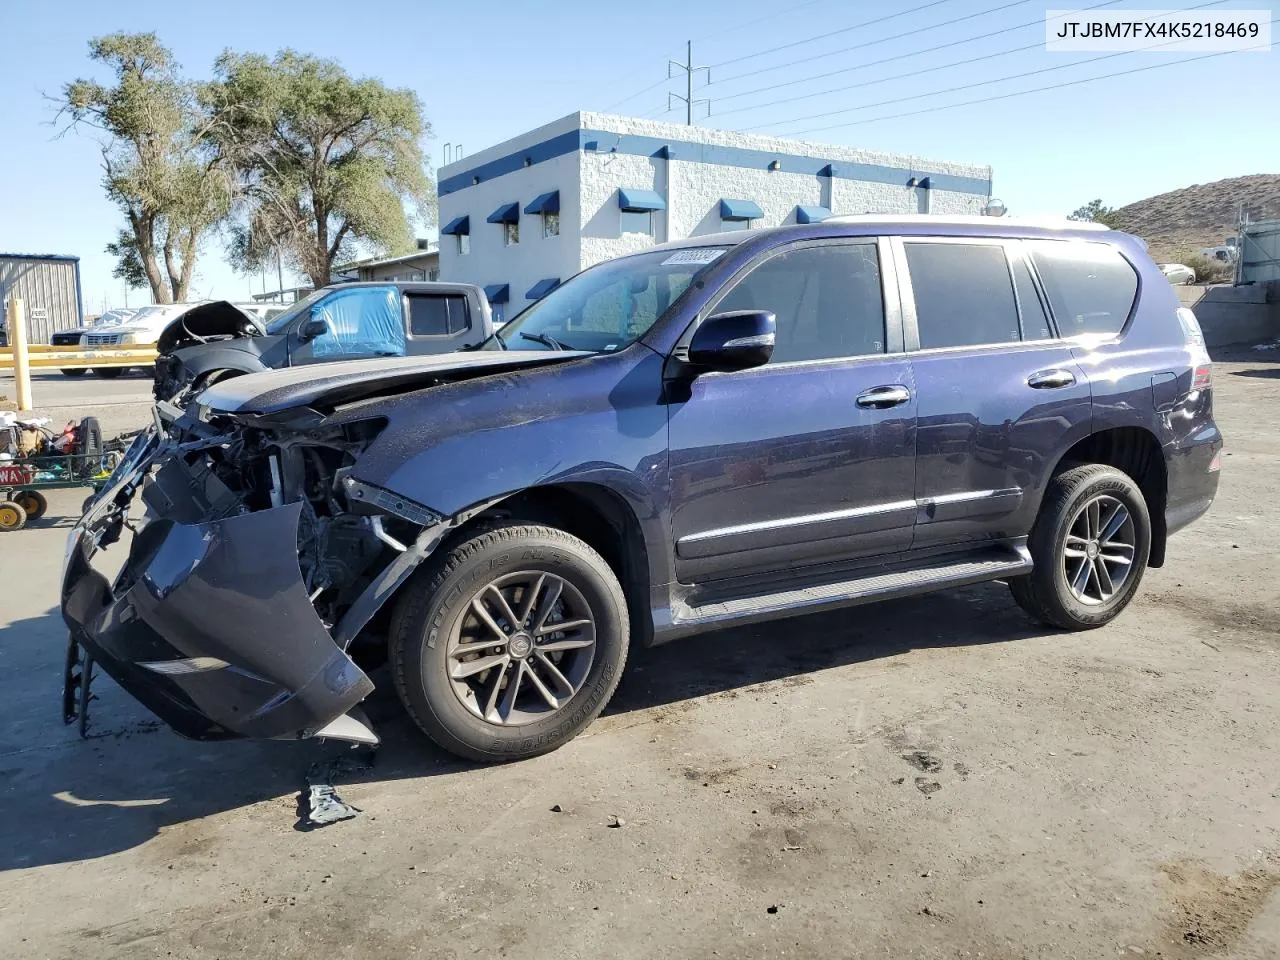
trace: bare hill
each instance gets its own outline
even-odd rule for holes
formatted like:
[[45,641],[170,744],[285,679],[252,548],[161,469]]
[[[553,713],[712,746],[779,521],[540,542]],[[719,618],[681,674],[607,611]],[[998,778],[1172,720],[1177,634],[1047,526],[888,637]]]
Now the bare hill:
[[1261,174],[1226,179],[1206,184],[1198,184],[1145,199],[1120,208],[1115,212],[1118,228],[1146,239],[1154,255],[1190,247],[1195,249],[1222,244],[1225,237],[1235,236],[1240,203],[1253,220],[1280,218],[1280,174]]

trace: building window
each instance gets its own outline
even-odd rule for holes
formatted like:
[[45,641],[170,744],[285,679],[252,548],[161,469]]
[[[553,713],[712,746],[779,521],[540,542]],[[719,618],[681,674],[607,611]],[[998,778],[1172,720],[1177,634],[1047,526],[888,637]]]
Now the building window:
[[469,234],[461,233],[456,235],[457,245],[457,251],[458,255],[467,255],[470,251],[470,241]]
[[519,220],[504,223],[504,240],[506,246],[511,246],[519,243]]
[[559,213],[543,213],[543,237],[547,238],[560,235],[560,226]]
[[629,233],[635,233],[653,236],[653,223],[652,210],[620,210],[620,232],[624,234]]

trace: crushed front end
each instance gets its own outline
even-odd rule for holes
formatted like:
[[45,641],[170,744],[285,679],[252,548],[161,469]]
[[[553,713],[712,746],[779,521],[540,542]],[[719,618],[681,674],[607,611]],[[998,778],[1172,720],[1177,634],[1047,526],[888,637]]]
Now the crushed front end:
[[[385,425],[379,418],[333,423],[306,408],[273,418],[211,414],[196,404],[144,433],[69,537],[62,587],[62,611],[72,636],[122,686],[178,732],[194,739],[331,737],[377,742],[354,708],[374,687],[347,651],[391,593],[438,541],[440,517],[351,477],[353,462]],[[127,560],[112,579],[102,572],[104,550],[127,541]]]

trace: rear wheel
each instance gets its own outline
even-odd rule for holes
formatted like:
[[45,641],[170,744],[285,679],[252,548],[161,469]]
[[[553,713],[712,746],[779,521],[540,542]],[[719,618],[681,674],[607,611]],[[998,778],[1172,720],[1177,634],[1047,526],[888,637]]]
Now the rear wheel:
[[35,490],[19,490],[12,495],[11,500],[22,507],[26,515],[26,520],[37,520],[44,516],[48,508],[48,502],[43,494]]
[[79,377],[84,375],[88,372],[89,368],[61,368],[60,371],[64,376],[73,377]]
[[478,531],[432,560],[408,583],[394,616],[389,648],[391,669],[400,696],[417,725],[440,746],[460,756],[486,762],[521,759],[551,751],[574,737],[598,715],[614,692],[627,656],[629,632],[626,602],[617,579],[605,561],[588,544],[556,528],[512,523]]
[[1070,469],[1053,478],[1030,537],[1029,546],[1035,565],[1031,574],[1009,580],[1010,589],[1017,603],[1034,618],[1061,628],[1076,631],[1100,627],[1122,612],[1137,591],[1147,564],[1151,540],[1151,524],[1144,496],[1129,476],[1109,465],[1091,464]]
[[27,518],[25,511],[21,505],[14,501],[2,501],[0,505],[0,532],[7,532],[19,530],[25,525]]

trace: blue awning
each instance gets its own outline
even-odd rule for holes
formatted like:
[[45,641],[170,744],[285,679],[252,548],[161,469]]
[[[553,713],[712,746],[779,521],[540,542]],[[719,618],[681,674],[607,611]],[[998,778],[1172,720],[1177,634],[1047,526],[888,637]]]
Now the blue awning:
[[720,202],[721,219],[735,221],[747,221],[762,218],[764,214],[760,207],[754,201],[722,198]]
[[560,212],[560,201],[558,189],[538,196],[523,209],[525,214],[551,214]]
[[620,210],[641,212],[645,211],[666,210],[665,201],[656,191],[632,188],[619,188],[619,206]]
[[533,300],[539,300],[558,286],[560,282],[559,278],[544,278],[538,282],[526,292],[526,299]]
[[487,222],[492,223],[518,223],[520,210],[518,201],[511,203],[503,204],[487,217]]
[[498,284],[486,285],[483,289],[490,304],[508,303],[509,299],[509,284]]
[[453,219],[444,227],[440,231],[442,235],[469,235],[469,216],[464,215]]
[[812,206],[798,205],[796,208],[796,222],[800,224],[817,223],[822,221],[828,218],[832,215],[830,209],[820,206]]

